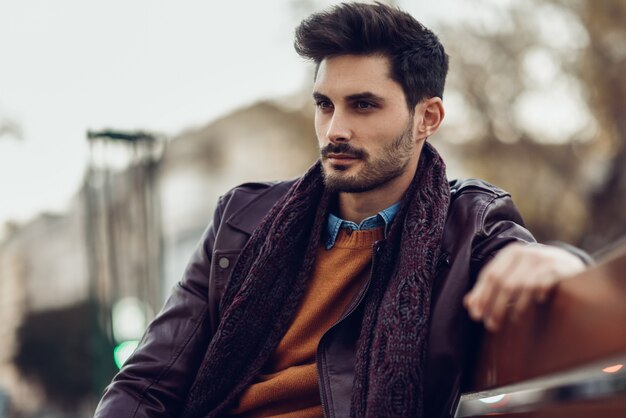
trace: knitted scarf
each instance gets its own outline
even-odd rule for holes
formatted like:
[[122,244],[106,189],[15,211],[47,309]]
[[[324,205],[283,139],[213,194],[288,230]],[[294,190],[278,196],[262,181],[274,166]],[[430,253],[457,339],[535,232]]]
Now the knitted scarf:
[[[223,415],[250,384],[273,352],[291,323],[312,272],[316,251],[326,220],[330,197],[324,188],[322,168],[319,161],[300,178],[282,199],[275,204],[254,232],[244,248],[235,266],[220,305],[221,321],[213,338],[209,344],[186,401],[182,417],[217,417]],[[423,417],[423,372],[428,333],[431,287],[434,278],[449,201],[449,192],[444,163],[434,149],[425,142],[415,177],[376,257],[370,285],[364,298],[362,326],[357,344],[355,377],[351,403],[351,416],[356,417]]]

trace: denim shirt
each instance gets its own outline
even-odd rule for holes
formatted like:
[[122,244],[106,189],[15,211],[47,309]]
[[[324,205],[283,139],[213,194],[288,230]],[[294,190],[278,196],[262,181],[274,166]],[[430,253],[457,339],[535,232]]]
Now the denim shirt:
[[343,228],[353,230],[367,230],[376,228],[381,226],[385,227],[384,233],[386,237],[388,228],[399,209],[401,202],[397,202],[376,214],[365,219],[358,225],[354,222],[344,220],[331,213],[328,215],[325,238],[325,246],[326,250],[330,250],[334,245],[339,231]]

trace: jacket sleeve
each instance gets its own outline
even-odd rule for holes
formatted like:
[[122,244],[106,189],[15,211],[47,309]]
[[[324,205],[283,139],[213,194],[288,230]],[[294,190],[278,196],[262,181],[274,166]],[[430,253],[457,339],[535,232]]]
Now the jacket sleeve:
[[[497,252],[505,246],[514,242],[536,243],[534,237],[524,226],[521,216],[509,195],[500,195],[492,199],[486,207],[480,218],[481,222],[480,232],[475,241],[472,261],[478,265],[478,270],[494,257]],[[551,241],[546,244],[564,249],[580,259],[587,265],[593,264],[593,259],[585,252],[575,247],[559,241]]]
[[221,220],[221,199],[212,222],[206,230],[184,273],[182,280],[174,287],[162,310],[149,325],[138,347],[106,389],[95,413],[96,418],[149,417],[177,416],[182,407],[208,344],[212,337],[207,299],[207,292],[213,247],[216,233]]

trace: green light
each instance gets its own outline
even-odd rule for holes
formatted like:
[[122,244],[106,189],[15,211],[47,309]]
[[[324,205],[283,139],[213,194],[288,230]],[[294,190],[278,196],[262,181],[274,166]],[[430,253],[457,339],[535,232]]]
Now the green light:
[[131,340],[129,341],[125,341],[119,344],[114,348],[113,355],[115,363],[120,370],[126,361],[135,350],[139,344],[139,340]]

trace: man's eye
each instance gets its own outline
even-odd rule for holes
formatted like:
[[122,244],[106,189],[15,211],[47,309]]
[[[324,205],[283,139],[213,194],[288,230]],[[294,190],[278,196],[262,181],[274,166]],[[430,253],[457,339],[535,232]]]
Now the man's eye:
[[331,109],[332,107],[332,103],[329,101],[325,100],[321,100],[316,102],[316,106],[321,109]]
[[371,103],[372,102],[359,101],[357,102],[356,102],[354,106],[358,109],[370,109],[375,107],[375,104]]

